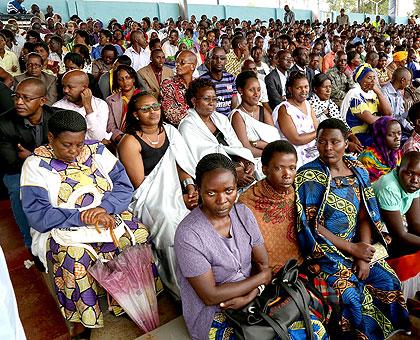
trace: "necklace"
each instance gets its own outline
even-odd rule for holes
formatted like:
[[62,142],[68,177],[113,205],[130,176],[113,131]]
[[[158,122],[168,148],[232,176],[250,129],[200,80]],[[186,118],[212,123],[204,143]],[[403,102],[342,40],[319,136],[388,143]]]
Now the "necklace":
[[253,109],[250,113],[248,110],[247,111],[243,105],[241,105],[242,108],[245,112],[246,113],[249,115],[253,118],[255,118],[254,115],[254,111]]
[[158,129],[157,139],[156,141],[152,141],[147,135],[143,133],[142,136],[143,136],[148,140],[151,145],[155,145],[159,144],[160,138],[159,130]]

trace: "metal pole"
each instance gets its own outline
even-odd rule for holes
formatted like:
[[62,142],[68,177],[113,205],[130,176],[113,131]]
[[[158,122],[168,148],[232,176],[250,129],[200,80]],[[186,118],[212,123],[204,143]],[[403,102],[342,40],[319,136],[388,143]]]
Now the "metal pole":
[[188,20],[188,1],[186,0],[179,0],[180,15],[184,20]]

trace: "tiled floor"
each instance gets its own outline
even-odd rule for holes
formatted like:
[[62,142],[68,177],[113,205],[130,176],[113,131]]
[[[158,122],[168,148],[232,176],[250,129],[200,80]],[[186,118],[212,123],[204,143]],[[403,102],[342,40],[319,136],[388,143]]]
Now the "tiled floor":
[[[59,311],[50,289],[52,289],[51,285],[47,286],[48,277],[39,272],[35,267],[26,270],[22,263],[30,256],[24,245],[12,215],[8,201],[0,201],[0,242],[6,257],[18,304],[19,312],[28,340],[61,340],[70,339],[67,326]],[[90,340],[128,340],[137,338],[143,334],[137,326],[127,317],[115,317],[106,311],[105,316],[105,327],[100,329],[94,329],[91,334]],[[179,306],[167,295],[163,294],[158,300],[160,320],[161,326],[180,315]],[[399,334],[392,336],[391,340],[399,340],[420,339],[420,319],[412,317],[413,331],[411,337]],[[165,340],[158,337],[152,339]]]

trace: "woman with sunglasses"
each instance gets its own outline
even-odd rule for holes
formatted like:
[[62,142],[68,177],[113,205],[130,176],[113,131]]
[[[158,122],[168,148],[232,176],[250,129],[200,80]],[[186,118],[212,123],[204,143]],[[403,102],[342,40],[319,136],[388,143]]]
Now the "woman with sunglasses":
[[160,277],[167,288],[177,297],[179,296],[179,288],[176,278],[173,244],[176,227],[183,218],[189,213],[189,209],[196,207],[198,203],[198,196],[194,182],[194,161],[183,139],[176,128],[169,124],[163,123],[163,117],[161,111],[161,105],[154,96],[146,92],[141,92],[132,96],[127,110],[125,135],[118,144],[118,153],[121,161],[125,167],[129,178],[135,189],[130,207],[131,211],[146,225],[150,228],[151,240],[154,244],[155,255],[158,260],[158,269]]

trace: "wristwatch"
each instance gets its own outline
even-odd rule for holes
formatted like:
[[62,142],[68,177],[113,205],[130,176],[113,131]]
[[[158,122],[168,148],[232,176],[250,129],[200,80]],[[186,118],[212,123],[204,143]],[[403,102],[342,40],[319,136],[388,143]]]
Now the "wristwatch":
[[194,180],[191,178],[186,178],[186,179],[182,181],[182,186],[185,191],[187,187],[189,185],[195,185]]
[[252,141],[251,144],[254,148],[257,148],[257,141]]

